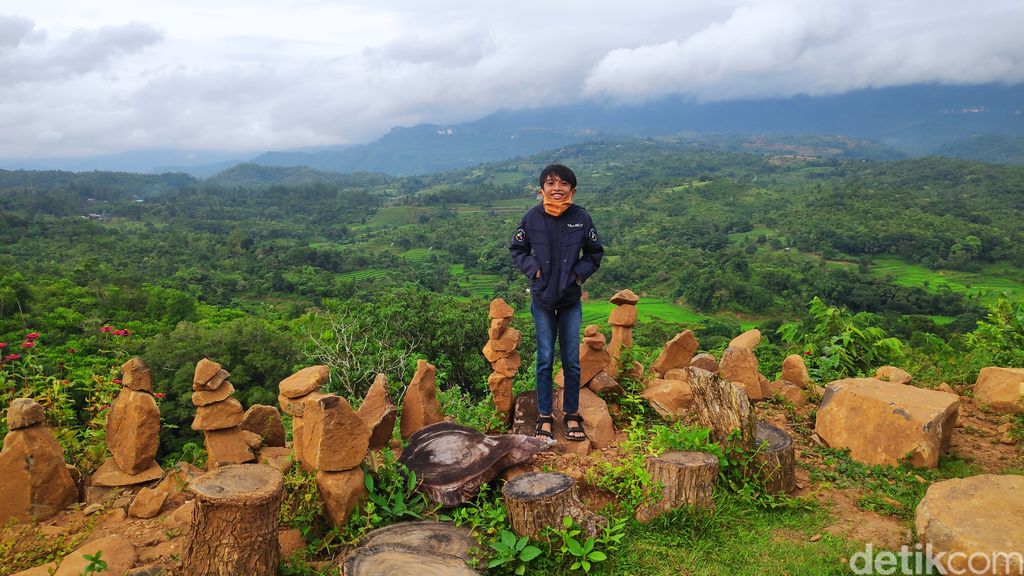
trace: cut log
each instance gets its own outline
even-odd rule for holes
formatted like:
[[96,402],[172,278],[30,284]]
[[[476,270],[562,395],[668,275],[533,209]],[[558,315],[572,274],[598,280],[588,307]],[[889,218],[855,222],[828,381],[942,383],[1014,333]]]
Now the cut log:
[[795,449],[792,439],[788,433],[781,429],[765,422],[757,422],[756,440],[757,450],[754,458],[755,468],[751,472],[757,480],[763,483],[766,490],[772,493],[787,493],[792,491],[796,488],[795,467]]
[[[700,424],[709,428],[715,441],[724,446],[732,446],[749,451],[754,448],[756,429],[756,417],[747,395],[743,389],[717,375],[702,369],[691,367],[686,369],[689,374],[688,378]],[[735,429],[741,431],[738,440],[729,438]]]
[[469,568],[461,558],[443,553],[424,550],[415,550],[393,545],[381,545],[360,547],[347,557],[343,565],[343,576],[376,576],[380,575],[397,576],[478,576],[478,573]]
[[456,506],[464,503],[477,495],[482,484],[491,480],[506,468],[526,461],[553,444],[551,440],[535,438],[519,434],[486,435],[474,429],[449,422],[440,422],[421,429],[409,438],[409,444],[398,461],[416,473],[419,483],[418,490],[432,501],[445,506]]
[[373,530],[366,534],[360,544],[361,547],[393,546],[414,550],[423,550],[437,552],[468,560],[470,550],[480,546],[467,526],[458,526],[452,523],[426,520],[420,521],[401,522]]
[[183,573],[195,576],[218,576],[231,575],[272,576],[277,574],[279,559],[278,527],[280,504],[283,491],[283,478],[281,473],[270,466],[259,464],[244,464],[220,467],[191,481],[190,489],[196,496],[189,539],[184,552],[182,562]]
[[530,472],[516,477],[505,484],[502,489],[503,498],[508,512],[508,517],[514,531],[520,536],[536,537],[545,527],[561,528],[564,516],[571,516],[590,536],[595,536],[600,528],[596,523],[594,515],[588,512],[579,497],[575,481],[571,477],[560,473]]
[[653,485],[661,485],[661,499],[641,507],[636,514],[637,520],[645,523],[670,510],[690,506],[714,510],[713,491],[719,470],[718,457],[701,452],[670,451],[659,457],[647,457],[646,468]]

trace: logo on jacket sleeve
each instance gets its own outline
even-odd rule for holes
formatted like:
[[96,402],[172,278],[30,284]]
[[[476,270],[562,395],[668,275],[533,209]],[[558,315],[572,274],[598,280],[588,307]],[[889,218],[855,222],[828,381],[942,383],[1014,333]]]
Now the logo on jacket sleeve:
[[590,241],[595,243],[598,241],[598,237],[595,229],[591,228],[589,232],[589,237]]
[[525,230],[522,228],[518,228],[515,234],[514,240],[517,242],[524,242],[525,240]]

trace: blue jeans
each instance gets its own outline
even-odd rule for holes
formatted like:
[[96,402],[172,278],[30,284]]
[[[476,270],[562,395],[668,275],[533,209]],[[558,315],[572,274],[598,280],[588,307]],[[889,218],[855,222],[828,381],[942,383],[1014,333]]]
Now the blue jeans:
[[568,306],[555,309],[547,309],[533,301],[531,305],[531,309],[534,320],[536,336],[536,384],[538,413],[549,416],[552,412],[552,395],[553,383],[552,374],[555,339],[558,338],[564,378],[563,411],[568,414],[576,413],[578,409],[580,382],[580,362],[579,357],[580,331],[582,319],[582,305],[580,301]]

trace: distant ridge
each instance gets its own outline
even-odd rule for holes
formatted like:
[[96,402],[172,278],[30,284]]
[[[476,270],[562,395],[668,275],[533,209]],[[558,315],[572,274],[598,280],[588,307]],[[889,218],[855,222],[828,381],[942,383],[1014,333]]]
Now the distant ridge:
[[389,178],[381,174],[359,173],[344,174],[317,170],[304,166],[277,167],[273,166],[264,166],[252,163],[236,165],[204,180],[205,184],[226,187],[237,187],[258,188],[276,185],[291,186],[319,183],[326,183],[357,186],[373,185],[386,182]]

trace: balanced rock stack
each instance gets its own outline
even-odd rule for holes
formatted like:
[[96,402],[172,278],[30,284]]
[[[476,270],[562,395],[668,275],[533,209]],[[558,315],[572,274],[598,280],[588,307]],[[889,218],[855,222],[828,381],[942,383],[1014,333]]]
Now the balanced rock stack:
[[91,485],[103,487],[126,486],[147,482],[162,477],[163,471],[155,460],[159,443],[160,412],[153,394],[151,372],[142,360],[136,357],[122,365],[122,389],[112,405],[107,417],[106,428],[107,443],[112,455],[91,477]]
[[668,420],[677,420],[682,419],[693,403],[693,396],[689,381],[689,371],[685,369],[690,366],[699,345],[691,330],[687,329],[677,335],[667,343],[650,369],[653,378],[646,382],[642,395],[659,415]]
[[254,450],[258,449],[262,442],[260,435],[241,429],[245,413],[240,402],[231,396],[235,387],[226,379],[231,375],[218,364],[205,358],[198,362],[194,374],[192,401],[197,408],[196,415],[191,426],[193,430],[203,431],[205,435],[205,445],[208,457],[207,468],[211,470],[221,466],[251,462],[255,460]]
[[490,302],[489,316],[490,320],[489,339],[483,349],[484,357],[491,363],[493,372],[487,380],[497,411],[508,421],[512,412],[512,387],[513,379],[521,364],[521,359],[517,350],[521,337],[520,331],[510,326],[514,311],[501,297]]
[[326,394],[306,402],[302,419],[304,430],[301,437],[302,466],[308,470],[316,470],[316,482],[329,519],[334,526],[340,527],[346,523],[352,510],[366,494],[361,464],[367,454],[372,432],[345,398],[332,394]]
[[4,439],[3,449],[0,453],[0,502],[0,527],[12,519],[23,520],[41,520],[50,517],[77,500],[78,490],[64,459],[62,448],[44,421],[44,408],[34,400],[27,398],[18,398],[12,401],[7,413],[8,432]]
[[293,439],[292,446],[295,460],[302,463],[304,469],[311,471],[315,469],[314,460],[304,458],[303,449],[305,445],[306,424],[305,415],[305,408],[306,404],[320,399],[326,396],[320,392],[321,386],[328,380],[330,373],[330,367],[323,365],[318,365],[304,368],[286,378],[279,383],[279,393],[278,400],[282,410],[293,417],[292,422],[292,431]]
[[719,368],[719,375],[743,388],[750,400],[760,400],[772,396],[771,385],[767,378],[758,371],[758,362],[753,350],[760,341],[761,335],[760,330],[752,329],[734,338],[723,353]]
[[[609,315],[608,322],[611,326],[612,334],[610,342],[607,349],[611,356],[610,368],[608,372],[614,376],[619,376],[624,372],[631,372],[637,369],[638,363],[627,367],[621,366],[621,349],[633,347],[632,330],[637,320],[637,304],[640,298],[629,289],[625,289],[615,294],[610,300],[616,306]],[[642,375],[642,365],[639,369]]]

